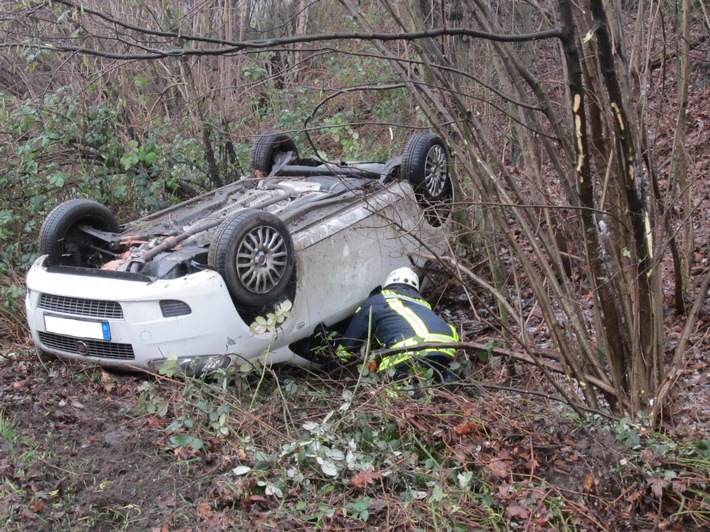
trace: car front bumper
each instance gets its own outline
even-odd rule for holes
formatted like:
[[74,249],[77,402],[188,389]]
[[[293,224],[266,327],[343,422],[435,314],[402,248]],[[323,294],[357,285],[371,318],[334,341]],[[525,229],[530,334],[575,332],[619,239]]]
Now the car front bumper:
[[27,274],[26,314],[33,341],[41,350],[62,358],[94,361],[107,366],[156,370],[169,358],[188,359],[229,356],[234,361],[268,357],[269,362],[301,362],[285,345],[279,345],[269,333],[257,335],[252,333],[236,311],[222,277],[218,273],[207,270],[168,280],[130,280],[101,274],[78,275],[55,268],[44,268],[44,257],[39,257]]

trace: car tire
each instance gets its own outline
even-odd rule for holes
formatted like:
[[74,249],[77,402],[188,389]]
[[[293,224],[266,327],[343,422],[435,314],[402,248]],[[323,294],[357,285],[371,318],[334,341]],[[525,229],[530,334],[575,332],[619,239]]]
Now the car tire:
[[100,267],[105,261],[100,250],[101,246],[106,246],[105,242],[88,234],[80,229],[80,225],[87,225],[95,229],[107,232],[116,233],[120,230],[117,220],[108,208],[97,202],[86,199],[73,199],[60,204],[47,215],[40,229],[39,238],[39,254],[48,256],[44,266],[64,265]]
[[293,152],[294,160],[298,159],[299,155],[297,147],[294,141],[289,135],[282,133],[267,133],[256,138],[249,155],[249,163],[253,172],[261,172],[265,176],[269,175],[272,170],[289,152]]
[[407,179],[417,193],[430,202],[448,199],[452,197],[452,187],[448,169],[449,161],[449,154],[445,143],[440,136],[430,133],[421,133],[411,137],[403,150],[401,168],[402,177]]
[[261,307],[275,304],[286,292],[290,284],[294,269],[294,255],[292,238],[284,222],[271,213],[255,210],[245,210],[226,220],[219,226],[208,251],[208,264],[224,278],[231,296],[237,307]]
[[437,227],[442,225],[451,214],[453,201],[453,188],[449,171],[449,154],[446,145],[441,137],[431,133],[421,133],[411,137],[403,151],[401,162],[401,177],[409,182],[414,190],[420,205],[424,211],[425,218],[430,225]]

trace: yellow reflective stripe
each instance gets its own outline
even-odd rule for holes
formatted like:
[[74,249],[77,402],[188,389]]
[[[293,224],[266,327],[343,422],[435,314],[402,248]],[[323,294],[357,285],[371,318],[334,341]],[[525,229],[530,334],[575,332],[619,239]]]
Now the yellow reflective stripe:
[[404,295],[395,292],[389,291],[382,291],[382,295],[384,296],[386,300],[393,299],[406,300],[418,304],[427,308],[431,310],[431,305],[425,300]]
[[415,351],[410,351],[383,358],[380,362],[378,367],[378,371],[383,371],[415,357],[421,357],[431,353],[440,353],[448,356],[454,359],[456,351],[456,348],[428,348]]
[[414,358],[425,356],[429,353],[440,353],[453,358],[455,357],[455,349],[425,349],[415,352],[407,352],[385,358],[381,360],[378,366],[378,371],[383,371]]
[[416,335],[422,337],[426,335],[428,331],[423,321],[410,309],[405,306],[399,298],[393,298],[386,298],[387,303],[395,312],[403,317],[409,324],[413,328]]
[[389,348],[394,349],[402,347],[413,346],[418,345],[422,343],[422,341],[413,337],[401,341],[394,344],[389,347]]
[[[454,330],[452,335],[447,335],[435,333],[428,333],[423,336],[410,338],[400,341],[388,347],[391,349],[403,347],[419,345],[423,343],[449,343],[458,341],[458,336]],[[442,349],[431,349],[437,351]]]
[[404,358],[389,357],[380,361],[377,371],[386,371],[386,370],[410,359],[412,356],[408,356]]

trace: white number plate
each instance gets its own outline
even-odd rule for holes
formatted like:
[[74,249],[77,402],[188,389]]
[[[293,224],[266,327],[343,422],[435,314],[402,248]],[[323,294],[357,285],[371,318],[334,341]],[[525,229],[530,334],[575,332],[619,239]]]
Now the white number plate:
[[49,332],[81,338],[86,338],[110,341],[111,337],[109,323],[105,322],[89,321],[65,318],[49,315],[45,315],[45,330]]

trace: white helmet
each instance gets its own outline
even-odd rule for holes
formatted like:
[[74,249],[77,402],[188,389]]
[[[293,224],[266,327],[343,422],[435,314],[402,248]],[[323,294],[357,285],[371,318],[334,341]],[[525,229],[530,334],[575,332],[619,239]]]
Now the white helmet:
[[419,289],[419,279],[416,273],[411,269],[407,267],[402,267],[392,271],[387,277],[384,283],[383,287],[386,287],[392,284],[403,284],[411,286],[418,291]]

